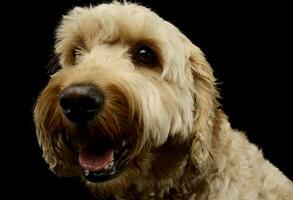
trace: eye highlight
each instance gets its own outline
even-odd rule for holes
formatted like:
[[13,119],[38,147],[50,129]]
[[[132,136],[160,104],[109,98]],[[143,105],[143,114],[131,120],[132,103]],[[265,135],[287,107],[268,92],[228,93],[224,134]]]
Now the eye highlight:
[[133,54],[133,59],[140,64],[149,65],[154,65],[158,63],[158,59],[156,54],[152,48],[146,45],[142,45],[135,49],[134,53]]

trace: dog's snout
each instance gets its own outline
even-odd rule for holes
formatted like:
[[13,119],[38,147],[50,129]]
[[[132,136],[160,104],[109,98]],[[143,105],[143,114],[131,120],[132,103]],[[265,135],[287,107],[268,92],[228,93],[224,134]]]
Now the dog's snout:
[[105,97],[102,91],[96,87],[92,85],[83,85],[73,85],[66,88],[61,92],[60,99],[60,105],[64,114],[67,118],[73,122],[78,123],[83,123],[87,122],[92,119],[96,116],[98,112],[100,112],[104,103]]

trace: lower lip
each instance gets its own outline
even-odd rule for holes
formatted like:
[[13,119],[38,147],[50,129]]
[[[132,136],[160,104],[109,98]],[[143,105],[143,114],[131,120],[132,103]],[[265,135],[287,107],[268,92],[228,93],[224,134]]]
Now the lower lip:
[[84,177],[88,180],[88,181],[98,183],[100,182],[104,182],[115,178],[120,175],[123,170],[115,169],[117,170],[112,170],[109,172],[94,172],[84,169],[83,172]]

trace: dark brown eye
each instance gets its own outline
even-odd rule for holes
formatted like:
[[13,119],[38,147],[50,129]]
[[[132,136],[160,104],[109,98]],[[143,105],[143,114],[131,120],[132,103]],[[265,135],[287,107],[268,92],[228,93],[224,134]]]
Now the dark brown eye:
[[85,44],[82,39],[78,39],[77,43],[74,45],[71,51],[72,62],[73,64],[77,64],[80,57],[86,52],[87,52],[87,48]]
[[78,47],[76,49],[75,47],[72,51],[72,59],[74,64],[76,64],[76,61],[79,56],[80,58],[80,56],[82,53],[82,49]]
[[155,53],[150,47],[146,46],[140,46],[136,51],[134,57],[136,61],[142,64],[148,65],[152,65],[157,64],[158,60],[156,55]]

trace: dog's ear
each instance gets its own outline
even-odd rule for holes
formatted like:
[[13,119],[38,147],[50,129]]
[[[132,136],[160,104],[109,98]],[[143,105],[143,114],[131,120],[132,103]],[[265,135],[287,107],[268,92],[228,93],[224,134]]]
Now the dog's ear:
[[214,77],[212,68],[207,61],[203,53],[198,47],[193,44],[185,37],[183,37],[184,46],[185,50],[186,64],[187,69],[192,73],[193,80],[194,108],[194,121],[192,135],[191,155],[191,159],[195,166],[200,170],[206,169],[206,164],[211,157],[210,146],[211,148],[213,125],[216,111],[219,105],[218,104],[217,99],[219,95],[215,85],[216,81]]

